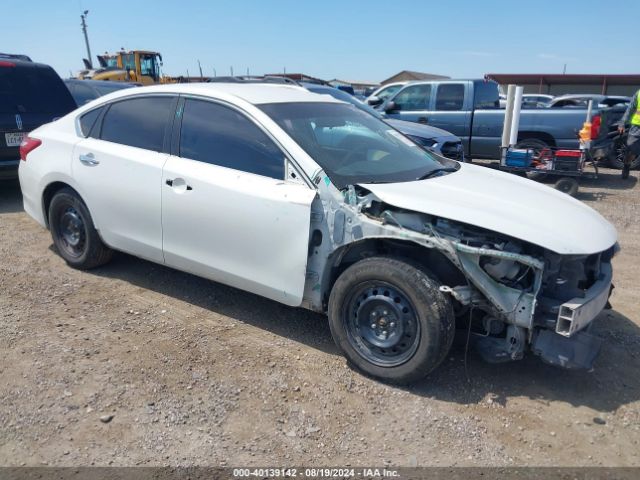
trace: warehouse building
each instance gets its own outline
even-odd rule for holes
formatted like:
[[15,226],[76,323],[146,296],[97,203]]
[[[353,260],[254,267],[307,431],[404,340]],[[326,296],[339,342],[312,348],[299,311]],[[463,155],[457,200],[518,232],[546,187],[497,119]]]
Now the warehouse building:
[[537,93],[548,94],[556,96],[566,94],[596,94],[632,96],[640,87],[640,74],[516,74],[492,74],[485,75],[486,79],[493,80],[502,86],[513,84],[524,86],[524,93]]

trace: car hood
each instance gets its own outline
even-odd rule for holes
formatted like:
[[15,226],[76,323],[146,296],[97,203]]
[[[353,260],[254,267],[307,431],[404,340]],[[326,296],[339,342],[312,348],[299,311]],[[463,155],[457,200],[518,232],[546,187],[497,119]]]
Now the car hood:
[[456,172],[420,181],[383,184],[361,184],[382,201],[396,207],[432,215],[464,223],[500,233],[534,244],[560,254],[591,254],[604,251],[616,243],[617,235],[615,228],[598,213],[578,200],[547,186],[517,176],[475,165],[460,164],[460,169]]
[[443,141],[460,141],[460,138],[445,130],[434,127],[413,122],[384,118],[385,122],[389,124],[403,133],[426,139],[443,139]]

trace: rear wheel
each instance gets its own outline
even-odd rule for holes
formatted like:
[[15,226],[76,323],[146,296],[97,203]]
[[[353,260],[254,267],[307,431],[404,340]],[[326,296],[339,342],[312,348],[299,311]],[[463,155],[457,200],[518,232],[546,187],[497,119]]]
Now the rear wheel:
[[111,258],[113,251],[103,244],[95,228],[88,209],[75,191],[69,188],[64,188],[55,194],[51,201],[49,209],[49,225],[54,243],[59,253],[70,266],[80,269],[91,269],[107,263]]
[[535,156],[539,156],[542,150],[546,148],[550,148],[550,145],[546,142],[542,140],[535,138],[525,138],[517,142],[515,147],[519,149],[529,149],[534,151]]
[[[616,140],[613,151],[609,159],[609,165],[613,168],[622,169],[624,165],[624,161],[627,154],[626,136],[624,138]],[[640,156],[638,156],[631,162],[630,169],[640,169]]]
[[334,340],[352,364],[364,372],[385,381],[396,383],[408,383],[422,378],[439,365],[450,349],[455,331],[453,308],[449,300],[439,289],[439,284],[425,272],[413,265],[397,259],[382,257],[373,257],[356,263],[345,270],[336,281],[329,299],[329,323]]

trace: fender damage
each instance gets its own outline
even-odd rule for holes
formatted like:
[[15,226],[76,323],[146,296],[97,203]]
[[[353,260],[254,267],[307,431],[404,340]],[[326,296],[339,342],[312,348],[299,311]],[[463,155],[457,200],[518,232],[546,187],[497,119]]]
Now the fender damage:
[[[372,245],[384,245],[384,253],[402,255],[402,246],[413,246],[414,255],[427,257],[434,252],[447,259],[450,268],[437,275],[442,284],[441,291],[450,295],[455,306],[460,326],[471,329],[479,352],[486,361],[497,362],[521,359],[528,349],[549,363],[569,368],[591,368],[600,348],[600,340],[585,332],[607,302],[612,280],[610,261],[618,245],[594,254],[561,255],[539,246],[507,235],[429,214],[397,207],[384,202],[366,186],[351,186],[340,192],[327,182],[316,181],[320,193],[312,205],[309,253],[303,306],[316,311],[325,311],[329,293],[337,271],[346,263],[380,252],[371,251]],[[430,268],[429,261],[425,261],[425,267]]]

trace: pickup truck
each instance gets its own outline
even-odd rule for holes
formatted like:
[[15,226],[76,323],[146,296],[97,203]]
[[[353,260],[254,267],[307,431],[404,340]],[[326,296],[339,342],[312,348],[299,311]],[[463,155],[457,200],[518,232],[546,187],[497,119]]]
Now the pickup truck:
[[[505,110],[500,108],[498,84],[492,81],[478,80],[444,80],[440,81],[425,81],[409,83],[378,106],[386,117],[425,124],[446,130],[462,139],[466,158],[499,159],[501,138],[503,129]],[[578,134],[587,116],[586,109],[577,108],[557,109],[537,108],[539,109],[522,109],[521,114],[518,141],[518,146],[539,149],[546,147],[578,148]],[[593,108],[593,115],[599,115],[599,109]]]

